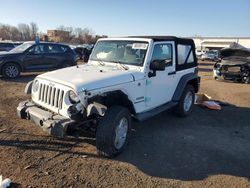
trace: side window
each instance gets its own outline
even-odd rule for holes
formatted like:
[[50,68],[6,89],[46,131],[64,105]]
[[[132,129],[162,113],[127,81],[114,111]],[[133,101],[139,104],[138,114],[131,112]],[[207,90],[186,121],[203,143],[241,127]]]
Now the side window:
[[187,60],[187,63],[193,63],[194,61],[194,57],[193,52],[192,50]]
[[51,44],[53,45],[48,45],[48,52],[51,53],[61,53],[61,51],[59,47],[57,46],[59,45],[55,45]]
[[36,45],[34,46],[29,49],[29,53],[38,54],[46,53],[45,52],[45,46],[43,45]]
[[62,51],[63,52],[67,52],[68,50],[68,48],[64,46],[60,46],[60,48]]
[[56,45],[50,44],[52,45],[48,45],[48,52],[51,53],[63,53],[68,49],[66,47],[58,45]]
[[178,64],[181,65],[185,63],[185,62],[188,63],[192,63],[194,62],[194,58],[193,51],[191,51],[191,46],[189,45],[182,45],[178,44]]
[[[152,56],[152,61],[157,60],[165,60],[166,64],[166,66],[171,66],[172,64],[172,45],[170,44],[156,44],[154,47],[153,53]],[[170,61],[171,63],[171,64],[169,63]]]

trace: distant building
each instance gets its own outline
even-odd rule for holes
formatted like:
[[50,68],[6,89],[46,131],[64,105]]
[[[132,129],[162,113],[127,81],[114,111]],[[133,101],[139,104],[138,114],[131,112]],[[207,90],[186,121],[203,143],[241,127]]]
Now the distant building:
[[41,37],[41,41],[49,42],[47,41],[49,41],[48,36],[49,35],[42,35]]
[[193,37],[196,47],[196,49],[201,50],[217,50],[228,47],[233,47],[231,46],[238,47],[236,46],[241,47],[249,48],[250,50],[250,37]]
[[68,38],[69,38],[69,33],[68,31],[58,30],[47,30],[47,34],[48,38],[49,41],[58,42],[60,42]]

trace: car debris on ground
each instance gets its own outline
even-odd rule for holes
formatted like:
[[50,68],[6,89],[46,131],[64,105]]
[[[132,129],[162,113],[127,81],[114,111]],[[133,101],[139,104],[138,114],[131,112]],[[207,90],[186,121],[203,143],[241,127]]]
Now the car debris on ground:
[[196,94],[196,98],[195,101],[196,101],[195,103],[201,106],[207,107],[208,109],[217,110],[221,110],[221,106],[218,101],[211,100],[211,97],[206,94],[201,93],[197,93],[199,94]]

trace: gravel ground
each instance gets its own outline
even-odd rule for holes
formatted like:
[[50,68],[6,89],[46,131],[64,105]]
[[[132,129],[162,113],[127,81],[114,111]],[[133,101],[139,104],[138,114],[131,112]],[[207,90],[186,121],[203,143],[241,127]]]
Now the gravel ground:
[[0,173],[4,178],[9,177],[13,182],[12,187],[219,187],[250,187],[250,100],[250,85],[235,83],[218,82],[212,79],[212,62],[200,62],[201,88],[200,92],[209,94],[213,99],[223,101],[233,105],[223,106],[221,111],[213,111],[196,105],[193,113],[188,118],[177,118],[170,112],[165,112],[153,118],[142,123],[133,123],[133,131],[131,140],[125,152],[113,159],[102,158],[97,155],[95,147],[95,138],[89,134],[82,133],[77,137],[70,137],[66,139],[58,139],[47,136],[37,127],[29,121],[19,119],[16,114],[16,108],[19,102],[28,98],[23,92],[26,83],[34,78],[36,74],[26,74],[16,80],[5,80],[0,77]]

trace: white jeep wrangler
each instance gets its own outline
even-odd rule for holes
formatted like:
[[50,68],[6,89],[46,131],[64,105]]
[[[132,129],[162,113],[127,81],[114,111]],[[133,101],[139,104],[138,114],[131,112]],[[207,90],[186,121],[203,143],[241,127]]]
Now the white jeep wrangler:
[[176,38],[178,37],[143,36],[145,37],[107,38],[98,40],[87,64],[62,69],[39,75],[32,82],[28,83],[25,89],[26,94],[31,94],[32,101],[22,101],[17,108],[17,112],[20,118],[31,120],[49,134],[60,137],[65,136],[69,126],[95,126],[96,142],[97,151],[101,155],[108,157],[112,157],[123,151],[127,144],[130,135],[131,127],[131,117],[136,120],[140,121],[144,120],[172,107],[175,113],[180,116],[187,116],[191,112],[194,102],[196,92],[198,92],[200,79],[198,76],[197,61],[195,53],[195,46],[192,39]]

